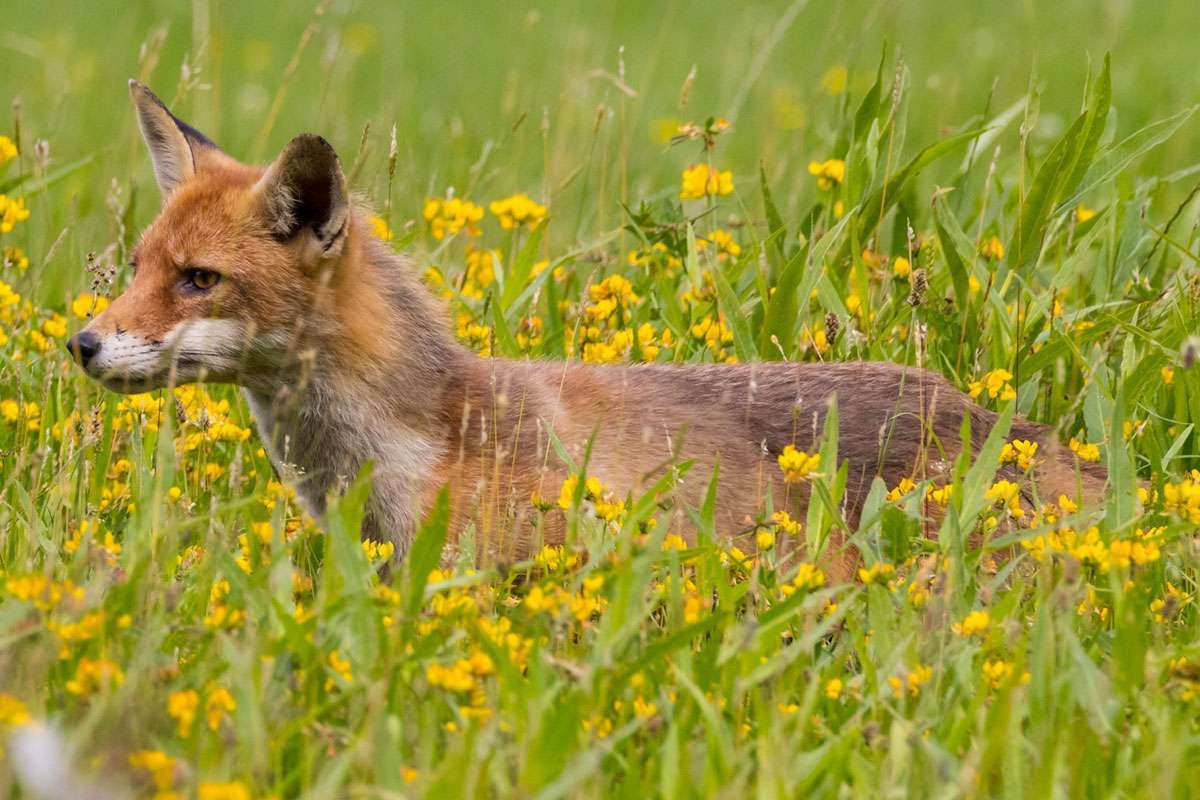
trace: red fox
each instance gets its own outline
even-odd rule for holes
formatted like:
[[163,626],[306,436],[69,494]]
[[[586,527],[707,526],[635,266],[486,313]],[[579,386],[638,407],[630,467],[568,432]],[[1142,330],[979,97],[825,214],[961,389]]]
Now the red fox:
[[[769,496],[775,508],[804,506],[807,494],[786,483],[776,460],[787,444],[812,453],[819,444],[828,402],[836,394],[839,405],[838,459],[850,464],[843,514],[853,526],[876,475],[893,487],[901,478],[945,475],[958,450],[963,415],[970,415],[973,450],[979,447],[997,418],[934,372],[886,363],[755,363],[731,365],[640,364],[625,367],[478,357],[454,340],[440,301],[424,287],[411,264],[372,234],[367,211],[350,195],[335,150],[317,135],[299,135],[265,168],[240,163],[172,114],[149,89],[131,80],[131,95],[164,201],[159,216],[143,233],[133,253],[132,284],[67,345],[86,373],[117,392],[140,392],[200,380],[241,385],[275,467],[294,481],[303,506],[313,515],[369,461],[374,467],[363,536],[393,539],[401,556],[410,544],[417,521],[443,486],[450,486],[452,534],[474,524],[481,557],[502,561],[525,557],[540,543],[562,542],[565,514],[555,507],[535,527],[534,495],[555,498],[569,470],[556,451],[553,436],[578,464],[591,444],[587,471],[621,495],[648,488],[681,459],[695,462],[677,493],[685,505],[698,506],[718,462],[717,529],[728,536],[746,536]],[[1011,437],[1039,441],[1038,487],[1043,495],[1097,498],[1105,482],[1103,469],[1077,464],[1042,425],[1017,419]],[[689,529],[685,514],[675,511],[681,533]]]

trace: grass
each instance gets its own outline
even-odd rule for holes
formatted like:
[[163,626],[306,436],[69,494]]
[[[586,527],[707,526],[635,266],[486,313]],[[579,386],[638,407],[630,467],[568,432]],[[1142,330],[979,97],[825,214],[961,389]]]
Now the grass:
[[[1191,3],[1161,3],[1156,17],[1078,3],[962,9],[859,2],[728,8],[674,4],[652,20],[638,5],[557,4],[540,10],[483,7],[462,20],[431,4],[377,13],[348,4],[292,5],[288,14],[199,1],[181,12],[133,4],[117,30],[103,5],[16,12],[0,41],[0,97],[21,98],[6,133],[21,151],[0,166],[0,191],[31,212],[0,237],[9,254],[0,281],[0,654],[0,788],[27,797],[16,777],[38,732],[54,731],[74,781],[102,783],[116,796],[269,797],[975,795],[997,796],[1199,795],[1197,553],[1200,494],[1196,352],[1197,259],[1196,75],[1183,69],[1197,12]],[[883,359],[934,368],[993,408],[1054,424],[1064,444],[1108,466],[1111,488],[1101,507],[1073,509],[1068,497],[1021,505],[995,477],[1006,444],[1003,422],[975,461],[960,460],[945,485],[876,486],[853,541],[864,556],[859,582],[833,586],[819,569],[844,484],[831,427],[810,482],[819,501],[795,520],[763,517],[754,554],[728,548],[706,505],[694,510],[701,539],[690,548],[658,524],[656,493],[626,497],[580,480],[544,502],[573,521],[571,543],[521,564],[438,563],[447,522],[435,507],[406,562],[381,581],[388,544],[358,541],[366,476],[319,523],[304,518],[273,476],[235,391],[212,385],[125,399],[101,391],[70,366],[60,342],[127,279],[124,254],[159,202],[123,94],[129,75],[146,77],[182,114],[238,156],[265,158],[303,128],[327,133],[389,234],[454,309],[459,335],[484,355],[675,361]],[[477,235],[429,202],[451,188],[486,211]],[[488,203],[521,192],[535,199],[531,219],[506,230]],[[921,535],[924,498],[946,507],[937,538]],[[708,130],[673,147],[665,139],[687,121]],[[713,166],[716,192],[692,165]]]

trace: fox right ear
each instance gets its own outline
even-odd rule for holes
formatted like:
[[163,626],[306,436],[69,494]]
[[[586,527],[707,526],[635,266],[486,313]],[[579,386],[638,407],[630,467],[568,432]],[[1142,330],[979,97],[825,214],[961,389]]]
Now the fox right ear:
[[137,113],[139,125],[150,154],[156,179],[164,199],[177,187],[197,173],[207,158],[222,154],[218,147],[203,134],[175,117],[151,90],[136,80],[130,80],[129,88]]
[[314,134],[302,134],[291,141],[267,170],[255,188],[267,224],[274,234],[282,238],[289,238],[309,230],[319,246],[321,258],[337,256],[341,251],[350,210],[347,186],[336,152],[326,140]]

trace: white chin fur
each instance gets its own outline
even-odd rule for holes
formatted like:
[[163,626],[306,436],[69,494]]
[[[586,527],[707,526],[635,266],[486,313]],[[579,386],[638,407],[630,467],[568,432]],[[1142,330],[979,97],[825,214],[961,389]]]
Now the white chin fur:
[[205,377],[215,380],[234,380],[249,345],[244,326],[237,321],[218,319],[196,319],[180,323],[171,329],[161,342],[154,342],[129,332],[116,333],[103,339],[98,353],[88,365],[87,372],[113,390],[126,393],[147,391],[171,384],[183,384]]

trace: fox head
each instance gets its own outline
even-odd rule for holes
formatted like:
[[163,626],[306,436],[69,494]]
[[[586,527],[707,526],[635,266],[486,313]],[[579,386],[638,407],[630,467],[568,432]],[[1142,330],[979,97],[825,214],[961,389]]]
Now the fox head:
[[301,328],[319,325],[321,296],[337,288],[339,264],[348,254],[356,219],[336,152],[323,138],[309,134],[297,136],[268,167],[248,166],[225,154],[205,136],[173,115],[148,88],[132,80],[129,88],[162,197],[162,209],[132,251],[133,278],[127,289],[67,344],[82,369],[114,391],[137,392],[199,380],[251,384],[297,362]]

